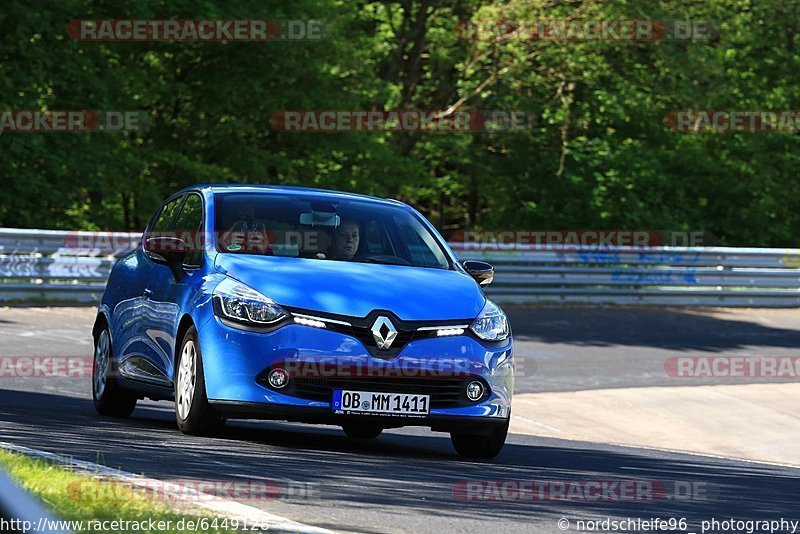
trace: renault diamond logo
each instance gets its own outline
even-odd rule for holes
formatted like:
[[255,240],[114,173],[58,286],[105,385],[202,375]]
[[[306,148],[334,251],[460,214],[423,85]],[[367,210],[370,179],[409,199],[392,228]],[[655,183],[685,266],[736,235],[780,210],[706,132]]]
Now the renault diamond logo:
[[379,349],[388,349],[390,348],[398,333],[391,321],[386,316],[379,316],[373,324],[371,330],[374,339]]

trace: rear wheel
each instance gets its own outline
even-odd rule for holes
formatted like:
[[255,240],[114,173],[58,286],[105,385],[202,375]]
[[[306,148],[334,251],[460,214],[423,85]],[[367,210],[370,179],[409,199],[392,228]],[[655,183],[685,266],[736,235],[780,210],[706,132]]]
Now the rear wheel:
[[182,432],[189,434],[200,435],[207,434],[224,424],[224,418],[209,405],[206,393],[201,351],[195,327],[191,327],[186,333],[181,344],[177,369],[177,378],[175,382],[175,408],[177,425]]
[[104,327],[96,337],[95,344],[92,379],[94,407],[98,413],[105,416],[120,417],[128,417],[135,409],[137,398],[134,394],[124,390],[118,385],[113,372],[114,366],[110,335],[107,327]]
[[349,423],[342,425],[343,430],[348,437],[356,439],[372,439],[376,438],[381,434],[383,429],[379,426],[375,424],[363,423]]
[[487,435],[478,435],[474,434],[451,432],[451,440],[456,451],[463,457],[481,459],[489,459],[493,458],[499,454],[503,447],[507,436],[509,425],[508,419],[504,424],[498,426],[492,429],[491,434]]

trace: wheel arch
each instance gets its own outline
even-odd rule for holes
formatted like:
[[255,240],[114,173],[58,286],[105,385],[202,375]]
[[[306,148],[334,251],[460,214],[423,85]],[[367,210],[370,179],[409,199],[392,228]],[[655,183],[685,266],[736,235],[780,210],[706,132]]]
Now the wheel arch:
[[104,311],[99,311],[94,322],[92,330],[92,339],[96,342],[99,335],[103,328],[107,328],[109,331],[109,337],[111,336],[110,327],[110,323]]
[[179,356],[183,339],[187,331],[192,327],[196,327],[193,318],[187,313],[180,318],[175,340],[175,347],[173,357],[173,373],[176,372],[179,360]]

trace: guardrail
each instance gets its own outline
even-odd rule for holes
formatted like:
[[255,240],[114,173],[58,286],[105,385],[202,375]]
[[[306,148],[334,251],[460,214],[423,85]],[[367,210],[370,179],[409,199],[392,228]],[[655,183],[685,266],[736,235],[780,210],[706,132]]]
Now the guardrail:
[[[733,247],[611,247],[515,246],[504,250],[502,246],[450,243],[461,259],[480,259],[493,264],[496,269],[495,282],[487,288],[487,292],[495,301],[507,303],[598,303],[700,306],[800,307],[800,249],[737,248]],[[102,294],[105,281],[117,257],[136,246],[141,235],[133,233],[107,233],[0,229],[0,301],[70,301],[97,302]]]
[[492,263],[496,270],[495,281],[487,292],[500,302],[516,302],[597,303],[702,306],[800,307],[800,249],[785,249],[718,247],[535,247],[525,248],[517,246],[514,250],[492,250],[485,246],[479,249],[467,244],[454,244],[453,248],[461,258],[478,259]]
[[117,257],[134,248],[141,237],[141,233],[112,232],[88,232],[0,228],[0,301],[45,302],[49,301],[68,302],[97,302],[101,297],[109,274]]

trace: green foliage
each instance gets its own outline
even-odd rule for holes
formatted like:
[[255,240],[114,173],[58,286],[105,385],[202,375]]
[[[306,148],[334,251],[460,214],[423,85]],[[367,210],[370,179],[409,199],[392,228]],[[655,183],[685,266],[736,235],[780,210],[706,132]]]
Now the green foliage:
[[[233,532],[234,528],[222,528],[222,521],[202,512],[194,513],[178,513],[164,497],[168,492],[157,493],[125,483],[91,477],[45,461],[0,449],[0,467],[22,486],[45,504],[55,515],[53,521],[76,522],[69,524],[75,525],[83,521],[81,531],[97,534],[107,532],[114,521],[127,527],[121,531],[135,531],[144,534],[179,534],[187,531],[185,525],[189,522],[198,526],[197,532],[205,534],[226,534]],[[177,494],[184,490],[179,485],[173,492]],[[151,519],[157,528],[149,528]],[[157,529],[159,522],[164,522],[160,525],[168,528]]]
[[[793,0],[626,1],[578,0],[427,0],[369,1],[322,0],[268,1],[66,0],[56,3],[6,2],[0,12],[0,109],[67,109],[142,110],[149,115],[149,128],[139,133],[0,133],[0,150],[4,158],[0,220],[1,226],[85,229],[141,229],[160,200],[176,189],[196,182],[256,182],[324,187],[397,197],[419,208],[445,231],[463,228],[587,229],[710,230],[721,244],[795,246],[800,219],[791,207],[800,201],[794,170],[800,154],[800,136],[792,133],[681,133],[669,131],[662,122],[668,111],[686,109],[797,109],[799,87],[797,74],[800,15]],[[318,19],[325,21],[328,40],[249,43],[144,43],[78,42],[65,33],[70,19],[105,18],[239,18]],[[520,110],[536,121],[524,132],[442,133],[296,133],[276,131],[269,123],[274,111],[298,109],[384,110],[397,109],[444,110],[455,106],[459,110]],[[710,41],[557,41],[497,38],[483,31],[474,40],[458,34],[459,23],[468,20],[490,26],[500,19],[535,21],[561,19],[622,19],[707,20],[718,32]]]

